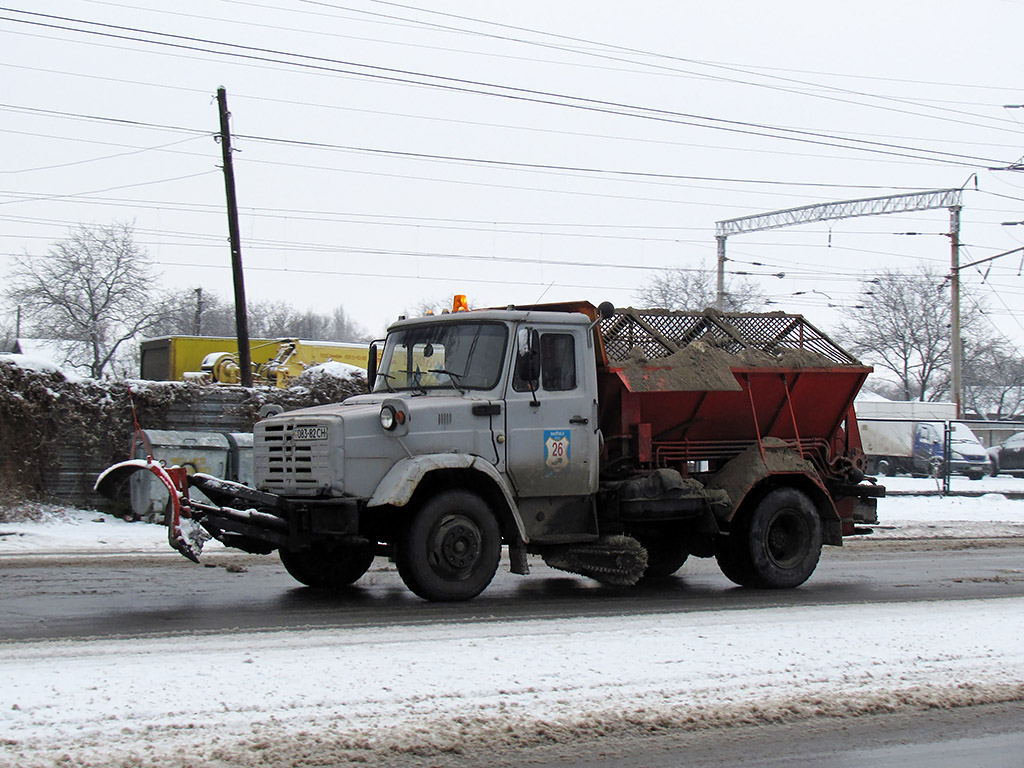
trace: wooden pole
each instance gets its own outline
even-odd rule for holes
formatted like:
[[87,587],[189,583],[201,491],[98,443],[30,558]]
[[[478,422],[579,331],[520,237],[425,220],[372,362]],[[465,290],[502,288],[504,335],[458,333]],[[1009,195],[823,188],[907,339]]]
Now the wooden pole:
[[240,243],[237,206],[230,139],[229,120],[226,91],[224,87],[220,87],[217,92],[220,120],[220,132],[219,139],[221,143],[226,192],[234,292],[236,324],[240,371],[240,379],[242,386],[252,388],[253,382],[250,345],[248,331],[246,305]]

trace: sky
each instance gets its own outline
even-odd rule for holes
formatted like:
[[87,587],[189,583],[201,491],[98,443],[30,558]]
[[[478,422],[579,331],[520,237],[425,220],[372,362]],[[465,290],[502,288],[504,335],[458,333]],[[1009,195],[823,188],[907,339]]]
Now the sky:
[[[963,187],[961,265],[1024,246],[1024,211],[1024,171],[1004,170],[1024,157],[1024,107],[1019,58],[1024,3],[1011,0],[865,2],[850,4],[722,2],[606,2],[386,2],[382,0],[127,0],[11,0],[0,13],[4,153],[0,165],[0,275],[6,275],[16,254],[42,254],[74,225],[129,222],[160,271],[157,292],[200,287],[228,299],[232,290],[216,90],[227,89],[247,296],[328,312],[338,306],[375,336],[401,314],[466,293],[474,307],[579,299],[637,306],[639,290],[667,268],[713,269],[716,221],[818,203]],[[841,220],[731,236],[727,270],[755,281],[777,309],[799,313],[831,331],[879,271],[929,268],[944,276],[950,269],[949,211],[943,209]],[[996,334],[1024,350],[1024,261],[1019,253],[963,270],[965,312],[984,311]],[[13,326],[11,306],[1,320]]]

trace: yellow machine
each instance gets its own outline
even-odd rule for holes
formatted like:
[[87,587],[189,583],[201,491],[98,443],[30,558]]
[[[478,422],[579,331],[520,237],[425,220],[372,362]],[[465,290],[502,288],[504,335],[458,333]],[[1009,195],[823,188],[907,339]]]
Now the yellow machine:
[[[169,336],[143,341],[141,345],[141,378],[152,380],[184,380],[236,384],[240,381],[237,342],[234,338],[224,337]],[[369,344],[290,339],[251,339],[249,347],[256,383],[287,388],[289,382],[310,366],[333,361],[344,363],[366,369]]]

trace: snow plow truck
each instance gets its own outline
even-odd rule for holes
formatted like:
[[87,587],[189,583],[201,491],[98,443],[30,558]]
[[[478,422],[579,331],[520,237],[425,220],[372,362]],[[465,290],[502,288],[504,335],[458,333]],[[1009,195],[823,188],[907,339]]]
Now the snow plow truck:
[[[170,544],[196,563],[209,537],[248,553],[278,554],[290,575],[310,587],[336,589],[357,582],[378,555],[392,558],[404,583],[424,600],[453,601],[474,598],[491,582],[506,547],[512,573],[529,573],[529,555],[539,555],[549,566],[622,587],[675,573],[689,557],[715,557],[723,573],[738,586],[791,589],[807,581],[818,563],[822,545],[841,545],[844,537],[869,532],[884,488],[866,477],[853,400],[870,371],[799,315],[622,309],[583,302],[465,311],[456,311],[398,321],[389,328],[378,365],[378,342],[370,346],[367,392],[342,402],[283,413],[259,421],[254,428],[255,480],[252,487],[140,458],[114,465],[98,477],[97,490],[111,496],[128,474],[141,470],[155,473],[169,492],[168,521]],[[190,489],[200,489],[205,501],[190,497]]]

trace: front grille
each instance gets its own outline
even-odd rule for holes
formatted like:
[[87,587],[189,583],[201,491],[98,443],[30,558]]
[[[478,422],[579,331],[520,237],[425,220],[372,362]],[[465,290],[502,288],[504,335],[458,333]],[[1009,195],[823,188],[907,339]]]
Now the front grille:
[[[273,492],[302,495],[317,495],[332,485],[329,457],[329,428],[322,422],[296,420],[289,422],[277,422],[257,425],[255,446],[257,481],[259,486]],[[317,439],[301,439],[303,435],[323,435]]]

